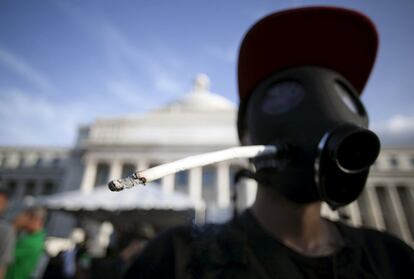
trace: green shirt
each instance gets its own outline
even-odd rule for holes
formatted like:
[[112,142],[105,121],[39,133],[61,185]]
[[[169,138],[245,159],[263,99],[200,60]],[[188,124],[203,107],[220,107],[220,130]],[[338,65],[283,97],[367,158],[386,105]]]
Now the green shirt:
[[6,279],[25,279],[29,278],[36,268],[38,262],[43,252],[45,236],[43,229],[39,231],[31,234],[26,234],[22,235],[18,238],[16,242],[15,249],[14,261],[12,265],[7,268]]

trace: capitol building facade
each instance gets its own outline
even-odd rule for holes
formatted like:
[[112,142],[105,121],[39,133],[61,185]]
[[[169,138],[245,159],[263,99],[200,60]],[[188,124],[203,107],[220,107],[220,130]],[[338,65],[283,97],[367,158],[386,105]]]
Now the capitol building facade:
[[[209,81],[206,75],[198,75],[192,90],[181,98],[162,107],[139,116],[127,116],[116,118],[100,118],[89,125],[79,128],[77,142],[73,148],[23,147],[0,147],[0,177],[2,186],[8,189],[12,195],[12,205],[17,206],[30,197],[47,196],[63,192],[77,190],[81,193],[90,194],[99,186],[106,185],[109,180],[127,176],[133,172],[193,155],[238,146],[236,124],[237,106],[219,95],[209,91]],[[331,211],[324,205],[322,214],[333,219],[339,218],[356,226],[366,226],[388,231],[414,246],[414,148],[393,148],[383,147],[378,160],[372,168],[365,190],[358,200],[336,212]],[[169,175],[153,183],[147,187],[157,187],[164,193],[180,193],[185,195],[194,203],[196,211],[203,221],[221,222],[230,218],[233,210],[233,190],[237,193],[236,207],[241,210],[254,202],[256,187],[255,181],[244,180],[236,187],[234,183],[234,174],[241,168],[247,167],[247,160],[232,160]]]

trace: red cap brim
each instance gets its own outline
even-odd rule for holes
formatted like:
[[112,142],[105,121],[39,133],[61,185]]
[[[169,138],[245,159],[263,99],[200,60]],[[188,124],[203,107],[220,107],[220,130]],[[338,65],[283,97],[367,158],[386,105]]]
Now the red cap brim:
[[339,73],[347,79],[361,95],[374,64],[378,46],[378,37],[376,29],[371,20],[361,13],[348,9],[328,7],[306,7],[279,12],[269,15],[258,22],[248,31],[243,40],[239,52],[238,73],[239,96],[241,101],[246,100],[256,86],[275,72],[296,66],[313,65],[329,68]]

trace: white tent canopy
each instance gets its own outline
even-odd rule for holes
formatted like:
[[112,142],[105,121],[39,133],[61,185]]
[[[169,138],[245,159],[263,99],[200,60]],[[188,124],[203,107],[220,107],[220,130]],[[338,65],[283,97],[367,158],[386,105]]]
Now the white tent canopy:
[[149,184],[144,187],[138,187],[118,192],[112,192],[105,186],[96,187],[92,193],[83,193],[79,190],[58,193],[50,196],[39,198],[37,203],[53,210],[76,211],[94,211],[98,210],[113,211],[146,210],[172,210],[176,211],[191,210],[195,209],[196,205],[187,195],[179,193],[166,193],[162,191],[158,185]]
[[204,216],[203,204],[197,204],[191,200],[188,196],[183,193],[167,193],[162,190],[159,185],[149,183],[145,186],[141,187],[137,187],[119,192],[112,192],[105,186],[98,186],[90,193],[84,193],[79,190],[63,192],[48,196],[40,197],[35,200],[35,204],[42,206],[50,210],[70,213],[80,218],[93,219],[100,222],[106,221],[110,222],[119,229],[138,224],[147,223],[161,229],[194,221],[194,217],[198,220],[203,220]]

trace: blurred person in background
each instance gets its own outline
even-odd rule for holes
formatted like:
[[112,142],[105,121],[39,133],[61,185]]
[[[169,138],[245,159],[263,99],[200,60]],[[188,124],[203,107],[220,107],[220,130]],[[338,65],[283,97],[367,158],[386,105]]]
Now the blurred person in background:
[[62,271],[63,277],[68,279],[75,278],[77,272],[79,268],[78,265],[79,255],[84,253],[85,247],[85,232],[80,228],[74,228],[71,233],[69,238],[73,244],[73,246],[67,250],[63,252],[62,257],[63,263],[63,267]]
[[9,201],[9,193],[5,190],[0,188],[0,279],[3,279],[8,267],[11,263],[13,259],[13,255],[15,242],[15,233],[13,227],[5,220],[1,219],[4,212],[7,208]]
[[13,224],[17,234],[16,244],[15,245],[13,262],[8,269],[6,275],[6,279],[28,279],[36,269],[38,263],[44,251],[45,234],[44,229],[44,225],[46,217],[46,210],[38,207],[31,207],[18,214],[14,220]]
[[[87,262],[91,262],[90,261],[90,257],[87,252],[86,245],[86,233],[82,228],[76,227],[72,231],[69,237],[69,241],[71,242],[71,246],[65,250],[60,251],[58,254],[50,258],[42,276],[43,279],[77,279],[90,278],[89,270],[88,266],[85,267],[83,261],[86,256]],[[86,264],[90,265],[89,263]]]
[[128,226],[128,229],[112,234],[111,241],[107,248],[107,252],[104,258],[96,259],[92,262],[91,278],[94,279],[108,278],[115,279],[121,278],[134,260],[144,248],[148,241],[154,237],[155,231],[153,227],[149,224],[143,224]]

